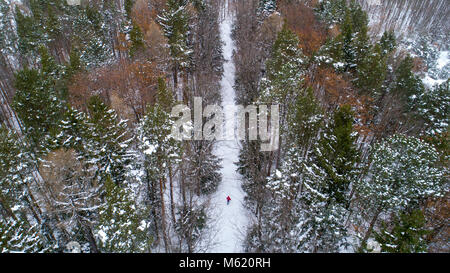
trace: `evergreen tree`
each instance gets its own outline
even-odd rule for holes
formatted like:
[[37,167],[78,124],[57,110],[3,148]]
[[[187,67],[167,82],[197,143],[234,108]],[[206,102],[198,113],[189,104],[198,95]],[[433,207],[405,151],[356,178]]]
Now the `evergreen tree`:
[[414,65],[413,60],[410,56],[406,56],[395,71],[395,77],[396,77],[392,91],[393,93],[398,95],[404,105],[405,112],[411,111],[417,102],[417,100],[424,92],[425,88],[419,77],[414,74],[412,70]]
[[408,137],[400,135],[396,135],[375,145],[372,149],[368,174],[367,178],[361,180],[355,185],[357,189],[357,193],[361,201],[361,205],[371,217],[369,228],[363,240],[362,245],[364,246],[370,236],[378,218],[381,213],[386,213],[416,206],[425,198],[441,196],[442,192],[442,184],[444,172],[436,165],[439,159],[439,155],[435,148],[421,140],[414,137]]
[[125,8],[124,6],[126,14],[126,15],[129,20],[131,18],[131,14],[133,6],[135,1],[133,0],[125,0],[125,4],[124,2]]
[[329,55],[333,60],[333,64],[335,68],[346,72],[349,71],[354,72],[357,67],[364,61],[370,49],[368,33],[368,18],[366,13],[362,9],[360,5],[353,1],[352,1],[349,7],[345,7],[345,13],[342,22],[340,26],[341,32],[338,36],[329,42],[327,46],[322,50],[326,51],[325,55]]
[[64,111],[64,108],[54,88],[55,81],[53,80],[48,66],[44,66],[41,71],[26,68],[15,75],[15,84],[17,91],[14,98],[13,107],[16,112],[23,123],[26,133],[32,143],[32,148],[36,151],[42,151],[45,147],[43,140],[52,132]]
[[314,152],[319,167],[323,169],[326,174],[327,187],[327,194],[333,199],[329,202],[336,202],[348,207],[348,192],[349,186],[355,178],[357,174],[356,165],[358,161],[359,154],[356,147],[356,142],[357,136],[353,131],[353,113],[349,105],[344,105],[335,112],[331,123],[322,136],[317,147]]
[[173,72],[175,87],[177,84],[178,72],[183,69],[189,66],[192,50],[188,42],[189,24],[190,16],[187,7],[189,1],[185,0],[168,0],[166,9],[163,11],[162,15],[158,17],[161,26],[168,40],[172,63]]
[[3,215],[7,215],[12,218],[17,218],[13,209],[14,207],[23,208],[25,205],[24,201],[26,192],[26,188],[25,183],[27,183],[27,178],[29,159],[19,141],[19,137],[7,129],[0,125],[0,199]]
[[287,152],[281,169],[271,176],[268,182],[268,186],[272,193],[279,197],[274,200],[281,200],[277,203],[271,203],[266,206],[269,210],[268,217],[263,219],[270,225],[269,231],[270,236],[266,242],[270,245],[281,243],[286,251],[313,252],[337,252],[341,246],[345,244],[346,229],[344,225],[346,210],[342,205],[333,201],[333,196],[329,195],[327,173],[315,163],[311,154],[301,157],[296,149],[292,147]]
[[[337,252],[341,246],[346,246],[345,238],[346,234],[345,217],[349,203],[349,187],[356,177],[357,171],[358,152],[355,145],[356,136],[353,132],[353,114],[349,106],[345,105],[336,111],[330,124],[323,130],[320,139],[311,145],[307,152],[300,153],[292,149],[288,151],[286,164],[287,168],[295,168],[287,174],[292,179],[298,179],[298,217],[297,227],[299,231],[297,249],[303,252]],[[317,138],[320,122],[314,110],[310,115],[309,123],[314,125],[311,132],[313,139]],[[302,153],[305,156],[299,157]]]
[[376,43],[376,45],[372,47],[371,51],[357,68],[357,76],[356,85],[362,90],[366,92],[374,97],[378,97],[381,93],[381,89],[384,81],[386,77],[387,69],[387,65],[385,56],[380,45]]
[[259,13],[264,13],[262,14],[268,15],[276,11],[277,5],[277,1],[275,0],[259,0],[259,5],[258,9]]
[[89,153],[87,144],[86,144],[89,140],[89,129],[88,118],[84,112],[78,111],[72,107],[68,107],[68,109],[59,123],[57,131],[60,133],[55,137],[52,147],[52,150],[55,150],[59,148],[73,149],[84,158],[87,158]]
[[78,72],[83,70],[84,69],[84,65],[81,59],[80,53],[78,49],[74,47],[73,47],[70,52],[70,58],[69,62],[66,66],[65,70],[65,74],[66,78],[70,80],[70,78]]
[[71,39],[79,50],[80,58],[83,63],[89,68],[103,63],[112,57],[113,52],[112,48],[112,44],[107,41],[114,29],[110,29],[107,27],[111,25],[110,21],[116,21],[108,17],[115,15],[114,14],[114,8],[111,10],[106,10],[103,14],[92,6],[88,5],[87,6],[78,10],[70,21],[70,28],[75,30]]
[[346,209],[341,204],[330,201],[334,198],[328,194],[328,189],[327,176],[323,169],[322,169],[310,161],[305,161],[303,165],[303,174],[302,189],[299,202],[301,214],[299,218],[301,219],[298,224],[301,231],[299,238],[298,249],[302,252],[338,252],[341,246],[346,246],[345,240],[347,233],[345,225],[345,216],[347,213]]
[[385,31],[382,36],[379,42],[379,44],[380,44],[383,56],[387,55],[393,52],[395,49],[397,45],[395,34],[393,31]]
[[30,159],[21,143],[19,136],[0,125],[0,212],[2,217],[0,217],[0,252],[39,252],[53,249],[52,245],[44,236],[40,229],[40,224],[31,222],[28,218],[27,215],[31,206],[32,199],[30,189],[31,176]]
[[98,183],[96,176],[95,169],[91,168],[89,163],[85,161],[73,150],[58,149],[49,153],[46,157],[42,159],[39,167],[40,173],[43,179],[42,192],[46,196],[43,200],[46,207],[46,215],[49,228],[57,231],[57,235],[54,239],[59,247],[64,247],[69,241],[77,241],[84,247],[85,251],[97,253],[99,250],[93,232],[93,228],[97,220],[99,207],[103,204],[102,197],[102,184]]
[[[149,209],[151,215],[150,230],[152,236],[157,242],[162,236],[166,250],[168,250],[168,241],[166,215],[166,210],[164,204],[164,192],[166,188],[167,178],[171,177],[175,164],[179,164],[182,153],[180,143],[171,137],[171,131],[174,122],[167,111],[163,110],[169,106],[157,103],[154,105],[148,106],[146,114],[142,120],[137,130],[138,148],[140,153],[139,164],[142,171],[142,182],[145,186],[146,195],[145,200],[146,205]],[[161,89],[158,98],[167,98],[168,95],[163,95]],[[164,88],[168,92],[172,91]]]
[[96,229],[96,233],[99,240],[99,247],[102,252],[113,253],[118,252],[122,253],[137,252],[148,252],[151,241],[147,236],[148,233],[147,228],[148,224],[142,218],[134,203],[130,189],[128,189],[128,185],[117,186],[109,176],[105,180],[105,204],[99,210],[99,221]]
[[130,156],[127,151],[131,140],[128,134],[126,121],[122,120],[119,121],[117,115],[114,110],[110,109],[98,96],[94,96],[89,99],[88,105],[89,119],[88,121],[89,127],[87,146],[85,150],[88,151],[88,160],[97,166],[97,176],[101,179],[105,179],[109,174],[114,183],[121,184],[125,179],[126,167],[130,160]]
[[220,172],[219,173],[221,160],[216,156],[213,153],[214,142],[203,140],[201,141],[195,141],[188,144],[190,151],[187,161],[187,166],[186,167],[187,171],[186,175],[192,182],[195,186],[198,195],[213,193],[217,188],[222,179]]
[[59,20],[58,21],[58,16],[56,15],[53,7],[49,5],[47,5],[47,11],[46,22],[45,27],[44,27],[50,41],[55,41],[62,33],[62,32]]
[[271,176],[267,178],[265,188],[268,194],[267,197],[271,202],[264,202],[262,206],[259,224],[251,226],[247,235],[247,251],[254,252],[266,252],[270,253],[277,252],[294,252],[298,251],[299,240],[301,233],[298,225],[301,215],[301,209],[299,205],[299,193],[301,181],[299,173],[301,166],[301,157],[298,156],[295,147],[288,150],[284,161],[280,167],[280,169],[275,171]]
[[261,100],[269,101],[275,103],[280,103],[285,104],[292,100],[297,90],[301,89],[302,78],[304,71],[303,66],[304,68],[305,57],[298,46],[299,42],[297,35],[288,29],[286,23],[278,34],[277,38],[274,43],[272,50],[271,58],[266,62],[266,76],[262,79],[261,86]]
[[37,21],[34,17],[30,16],[26,16],[22,14],[22,13],[17,6],[15,13],[16,18],[17,30],[17,34],[19,39],[18,43],[20,52],[26,56],[35,50],[38,45],[44,42],[44,38],[45,36],[42,29]]
[[134,22],[132,23],[132,27],[129,33],[130,37],[131,45],[129,49],[129,53],[131,57],[135,56],[136,52],[140,49],[141,49],[145,46],[143,38],[143,34],[139,26]]
[[427,242],[424,237],[430,232],[425,228],[426,220],[421,210],[415,210],[411,212],[401,212],[399,216],[395,216],[392,222],[393,226],[390,230],[387,223],[383,223],[380,232],[376,232],[375,235],[376,240],[380,243],[382,252],[397,253],[419,253],[427,251]]
[[174,97],[173,99],[172,91],[168,89],[168,88],[165,81],[162,77],[159,77],[158,80],[157,99],[157,102],[164,110],[169,111],[172,106],[174,102]]
[[288,128],[287,132],[290,143],[294,143],[297,145],[300,156],[305,156],[308,150],[312,147],[313,143],[317,138],[320,127],[321,128],[323,119],[322,110],[317,100],[314,95],[312,88],[307,88],[303,93],[297,96],[295,104],[290,110],[288,118]]
[[43,240],[37,226],[33,226],[26,222],[20,219],[15,220],[15,219],[6,220],[0,217],[0,253],[12,253],[16,252],[31,253],[45,252],[49,250],[44,247]]
[[430,135],[441,134],[448,132],[448,126],[450,122],[448,113],[450,112],[450,90],[449,86],[450,80],[447,81],[422,94],[417,103],[417,111],[420,116],[425,120],[425,130],[426,134]]
[[316,10],[320,18],[328,24],[332,25],[333,24],[339,24],[343,22],[345,16],[346,6],[346,0],[323,0],[325,1],[321,1]]

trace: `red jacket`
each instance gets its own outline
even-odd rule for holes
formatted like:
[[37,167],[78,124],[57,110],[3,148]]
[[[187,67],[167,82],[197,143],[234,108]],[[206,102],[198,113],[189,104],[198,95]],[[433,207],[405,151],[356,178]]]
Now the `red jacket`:
[[226,201],[228,201],[232,200],[231,199],[228,195],[226,199],[228,200]]

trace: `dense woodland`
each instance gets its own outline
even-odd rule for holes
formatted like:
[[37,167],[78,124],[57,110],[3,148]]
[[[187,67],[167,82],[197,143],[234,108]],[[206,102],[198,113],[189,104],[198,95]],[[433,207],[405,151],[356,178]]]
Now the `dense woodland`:
[[[219,25],[225,12],[234,13],[233,37],[236,47],[233,58],[236,66],[236,103],[241,105],[280,104],[280,149],[272,152],[260,152],[261,141],[242,140],[238,166],[250,219],[242,243],[244,252],[372,252],[377,246],[381,252],[449,252],[449,192],[448,183],[450,90],[448,77],[449,65],[436,69],[438,50],[448,50],[449,43],[442,17],[433,17],[431,25],[418,25],[434,14],[432,8],[448,10],[446,1],[433,1],[420,20],[406,20],[409,26],[398,29],[393,21],[378,25],[369,20],[373,7],[362,1],[330,0],[232,0],[225,10],[225,0],[87,0],[78,5],[68,5],[65,0],[0,1],[0,252],[65,252],[70,241],[80,242],[83,252],[206,252],[214,243],[210,197],[223,182],[220,171],[221,160],[213,153],[217,140],[177,141],[169,136],[174,119],[169,113],[178,102],[192,107],[194,97],[202,97],[204,106],[221,103],[220,82],[223,72],[222,42],[219,35]],[[376,11],[393,16],[403,1],[391,1],[397,3],[378,7]],[[424,84],[423,75],[435,76],[436,85]]]

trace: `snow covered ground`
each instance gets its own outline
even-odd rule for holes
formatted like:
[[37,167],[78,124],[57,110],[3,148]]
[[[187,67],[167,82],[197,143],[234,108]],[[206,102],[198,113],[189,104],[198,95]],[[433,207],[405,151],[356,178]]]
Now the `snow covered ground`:
[[[236,114],[232,111],[228,111],[224,113],[225,132],[231,133],[235,136],[233,140],[218,141],[214,152],[218,157],[222,159],[222,170],[221,168],[222,179],[217,191],[212,197],[211,203],[212,209],[212,217],[214,217],[213,229],[214,235],[213,244],[209,251],[214,253],[243,252],[242,244],[245,234],[248,218],[247,212],[243,204],[245,195],[241,187],[241,178],[237,171],[237,167],[234,163],[238,161],[239,149],[239,142],[236,136],[235,130],[226,129],[227,128],[236,128]],[[232,56],[234,48],[234,43],[231,36],[233,21],[233,16],[230,12],[225,12],[226,14],[220,25],[220,30],[221,38],[223,42],[224,72],[221,82],[222,106],[226,106],[235,105],[235,90],[233,89],[235,73],[235,68]],[[226,200],[227,195],[231,197],[231,203],[227,205]]]
[[[439,53],[439,57],[436,62],[436,68],[440,71],[445,70],[443,69],[448,69],[448,64],[450,63],[449,52],[450,51],[442,51]],[[424,78],[422,80],[425,85],[430,88],[434,87],[433,86],[441,84],[447,80],[446,78],[437,79],[433,78],[427,73],[426,73]]]

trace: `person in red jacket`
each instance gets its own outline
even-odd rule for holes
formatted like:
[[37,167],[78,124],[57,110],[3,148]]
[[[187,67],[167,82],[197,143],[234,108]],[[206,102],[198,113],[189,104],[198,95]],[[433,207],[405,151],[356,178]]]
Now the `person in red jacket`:
[[227,206],[231,200],[230,196],[227,196],[226,201],[227,199]]

